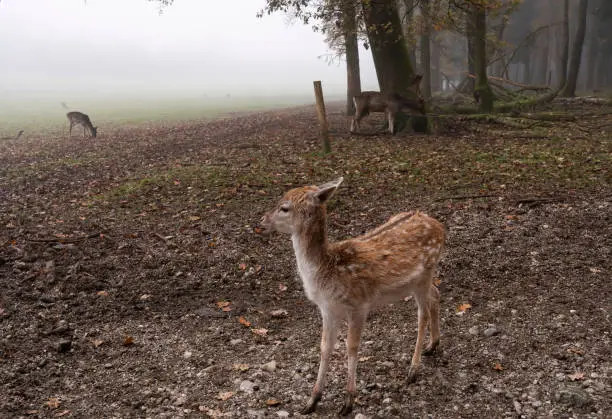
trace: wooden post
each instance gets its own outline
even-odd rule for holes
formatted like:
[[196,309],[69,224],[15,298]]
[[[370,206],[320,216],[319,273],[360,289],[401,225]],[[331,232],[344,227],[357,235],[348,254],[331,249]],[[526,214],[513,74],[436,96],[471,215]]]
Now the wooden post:
[[318,118],[321,126],[321,137],[323,149],[323,153],[327,154],[331,152],[331,147],[329,137],[329,130],[328,123],[326,117],[325,107],[323,94],[321,81],[313,81],[316,101],[316,106]]

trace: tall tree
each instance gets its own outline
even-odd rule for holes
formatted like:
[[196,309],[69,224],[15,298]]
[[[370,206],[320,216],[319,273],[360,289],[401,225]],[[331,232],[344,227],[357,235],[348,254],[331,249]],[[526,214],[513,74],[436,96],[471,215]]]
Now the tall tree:
[[392,0],[380,0],[374,1],[362,0],[364,18],[380,89],[384,93],[397,93],[411,97],[415,97],[415,92],[410,89],[414,73],[402,29],[396,1]]
[[476,78],[475,95],[478,97],[480,110],[487,113],[491,112],[493,109],[494,96],[488,81],[487,72],[486,35],[486,11],[485,6],[476,2],[471,4],[469,13],[471,17],[471,22],[473,26],[474,36],[474,48],[475,52],[474,59],[474,65],[476,73]]
[[347,115],[352,117],[355,113],[355,107],[353,101],[353,97],[361,93],[361,87],[357,28],[356,11],[355,4],[349,1],[342,4],[342,22],[344,38],[346,59],[347,77]]
[[563,88],[567,81],[567,72],[569,56],[569,47],[570,43],[569,38],[569,0],[564,0],[563,9],[563,18],[561,32],[561,39],[562,43],[561,47],[560,78],[560,87]]
[[572,48],[569,64],[567,80],[560,94],[562,97],[571,97],[575,96],[576,87],[581,60],[582,52],[586,30],[588,0],[580,0],[578,14],[578,24]]
[[420,55],[421,71],[423,75],[422,89],[423,95],[428,101],[431,96],[431,63],[430,32],[431,34],[430,0],[421,0],[421,9],[422,23],[420,42],[421,43],[420,50]]

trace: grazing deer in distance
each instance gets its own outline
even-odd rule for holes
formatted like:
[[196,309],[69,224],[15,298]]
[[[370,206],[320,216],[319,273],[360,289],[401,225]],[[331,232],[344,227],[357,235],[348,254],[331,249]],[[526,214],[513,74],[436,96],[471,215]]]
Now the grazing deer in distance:
[[86,134],[86,130],[90,132],[91,136],[95,138],[97,135],[97,127],[94,127],[88,115],[77,111],[73,111],[66,114],[66,115],[70,123],[69,137],[71,133],[73,126],[77,125],[81,125],[83,128],[83,138]]
[[423,75],[416,75],[410,84],[411,90],[415,91],[416,99],[410,99],[395,93],[387,95],[376,91],[365,91],[353,97],[353,101],[355,106],[355,114],[351,122],[350,132],[355,134],[360,127],[360,121],[372,112],[384,112],[387,118],[389,127],[389,131],[392,135],[395,134],[395,122],[396,114],[405,109],[419,112],[421,115],[425,115],[425,103],[420,91],[419,84]]
[[15,137],[10,136],[8,137],[4,137],[0,138],[0,139],[5,140],[17,140],[23,135],[24,131],[25,130],[20,130]]
[[439,343],[439,293],[433,279],[445,239],[445,230],[441,223],[421,212],[397,213],[384,224],[361,236],[329,244],[326,229],[326,209],[325,204],[338,188],[344,178],[319,186],[306,186],[288,191],[273,210],[265,214],[261,223],[262,233],[267,234],[275,231],[290,234],[297,261],[297,267],[307,297],[319,307],[322,318],[321,359],[316,382],[310,400],[301,413],[306,414],[313,412],[322,396],[330,359],[336,340],[338,322],[346,318],[348,325],[347,347],[348,359],[348,381],[345,402],[339,414],[346,415],[352,411],[356,390],[356,380],[357,356],[361,333],[369,312],[378,304],[399,300],[409,295],[413,296],[418,307],[418,332],[415,347],[407,377],[408,382],[414,381],[421,359],[422,347],[426,329],[429,328],[430,338],[425,354],[433,354]]

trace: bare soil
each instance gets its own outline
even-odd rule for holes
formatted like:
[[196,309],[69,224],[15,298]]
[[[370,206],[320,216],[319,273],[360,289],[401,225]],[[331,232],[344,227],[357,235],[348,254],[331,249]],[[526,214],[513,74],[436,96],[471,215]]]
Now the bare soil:
[[[315,306],[306,300],[297,276],[289,238],[256,235],[258,220],[288,188],[345,177],[345,182],[329,207],[329,230],[333,240],[356,236],[380,224],[396,212],[419,209],[445,222],[449,237],[440,268],[442,346],[437,356],[425,358],[418,382],[407,386],[405,379],[416,335],[416,310],[413,301],[400,301],[373,312],[363,337],[358,372],[359,395],[354,413],[372,417],[610,417],[612,411],[610,372],[612,285],[610,279],[612,238],[610,172],[612,110],[604,105],[576,102],[554,105],[579,117],[574,122],[528,121],[512,124],[437,117],[438,134],[391,137],[382,133],[381,119],[369,118],[363,128],[373,135],[349,135],[339,106],[330,106],[333,154],[320,155],[315,109],[306,107],[229,118],[213,122],[157,123],[135,127],[100,128],[100,138],[32,137],[0,142],[0,417],[298,417],[315,379],[318,363],[320,320]],[[332,363],[328,387],[315,417],[333,417],[341,406],[346,377],[343,333]]]

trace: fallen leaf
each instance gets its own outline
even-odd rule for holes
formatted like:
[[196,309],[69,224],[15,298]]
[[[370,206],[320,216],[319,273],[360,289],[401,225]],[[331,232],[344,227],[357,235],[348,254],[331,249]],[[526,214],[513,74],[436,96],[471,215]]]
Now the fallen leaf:
[[239,322],[243,325],[247,327],[249,327],[251,326],[251,322],[247,320],[242,316],[239,317]]
[[253,333],[254,333],[261,336],[267,336],[268,331],[269,330],[264,328],[260,328],[258,329],[251,329]]
[[570,381],[579,381],[584,379],[584,376],[585,374],[581,372],[576,372],[567,376],[572,380]]
[[435,278],[434,281],[434,285],[439,286],[441,283],[441,279],[437,278]]
[[280,283],[278,288],[279,288],[280,291],[283,292],[287,290],[287,286],[285,284],[281,283]]
[[67,415],[71,413],[71,411],[69,410],[64,410],[64,411],[56,413],[54,416],[55,417],[62,417]]
[[364,356],[359,358],[359,362],[364,362],[369,360],[373,357],[369,356]]
[[460,315],[464,314],[466,311],[472,307],[471,304],[467,303],[466,303],[459,305],[457,308],[456,313]]
[[200,220],[201,217],[197,216],[189,216],[189,220],[191,221],[195,221]]
[[100,339],[95,339],[91,341],[96,348],[100,346],[104,343],[104,341]]
[[280,317],[286,315],[288,315],[288,311],[284,309],[278,309],[270,312],[270,314],[274,317]]
[[61,403],[59,399],[57,398],[49,398],[49,400],[45,402],[45,405],[50,408],[53,409],[58,409]]
[[275,399],[268,399],[266,402],[267,405],[270,406],[276,406],[281,404],[281,402]]
[[227,307],[232,303],[228,301],[220,301],[216,303],[219,308],[223,308]]
[[241,270],[245,270],[247,267],[248,266],[244,263],[240,263],[239,265],[239,269]]
[[109,295],[109,293],[107,291],[103,290],[99,291],[97,293],[98,296],[102,296],[105,297]]
[[234,392],[229,391],[227,392],[220,392],[217,397],[218,399],[223,401],[227,400],[233,396],[234,394]]
[[134,344],[135,342],[133,337],[131,336],[126,336],[123,342],[123,346],[130,346]]
[[571,347],[570,346],[567,350],[567,352],[573,353],[579,355],[584,355],[585,353],[585,351],[579,348]]
[[503,371],[504,369],[504,367],[498,362],[496,362],[493,366],[492,368],[497,371]]
[[246,371],[250,369],[250,368],[249,364],[235,364],[233,365],[234,369],[241,371]]
[[28,415],[35,415],[40,413],[40,411],[38,410],[27,410],[25,413]]
[[255,233],[260,234],[262,232],[261,228],[255,227],[257,228],[254,228]]

